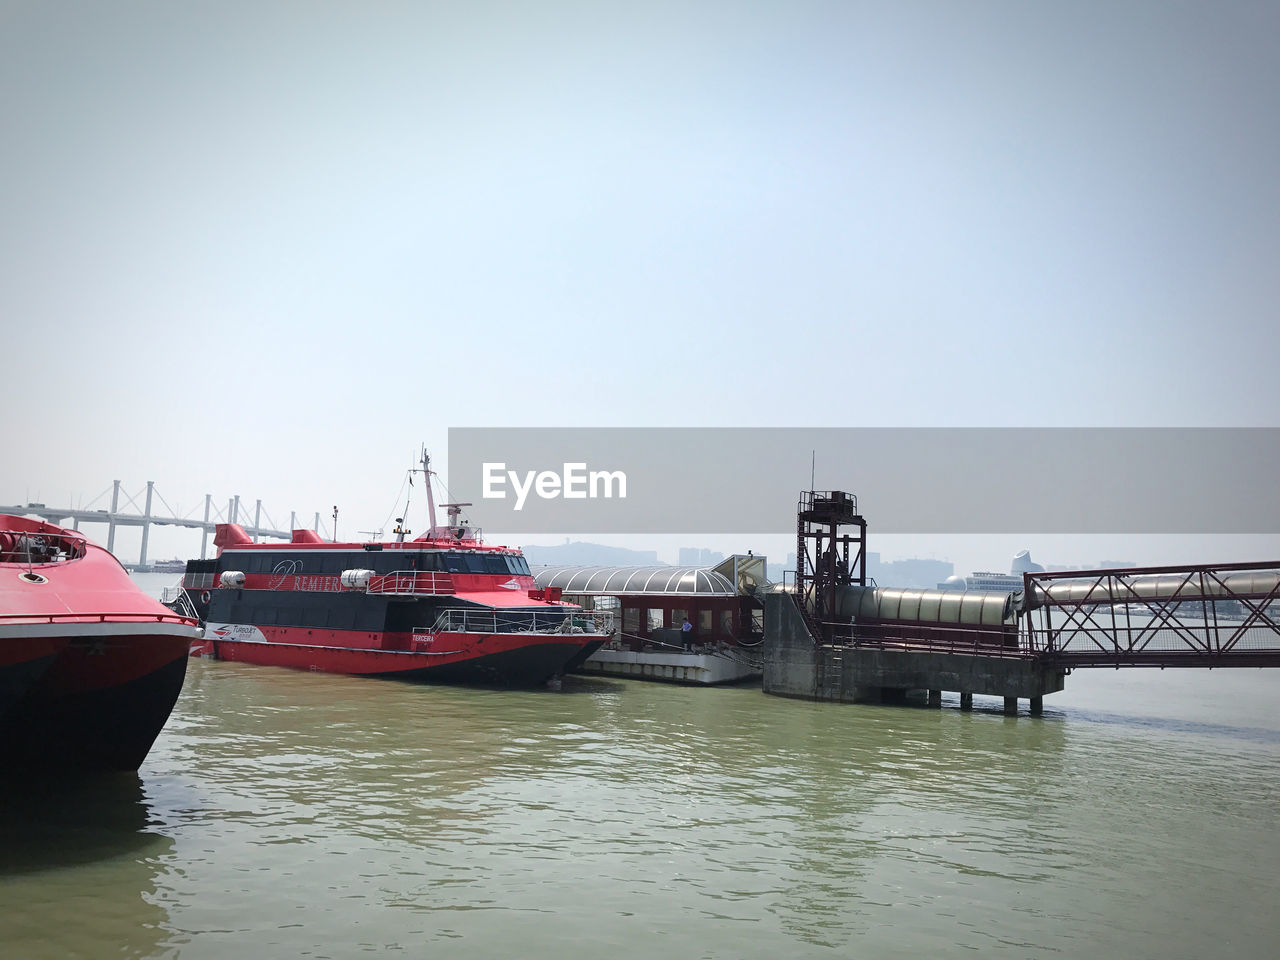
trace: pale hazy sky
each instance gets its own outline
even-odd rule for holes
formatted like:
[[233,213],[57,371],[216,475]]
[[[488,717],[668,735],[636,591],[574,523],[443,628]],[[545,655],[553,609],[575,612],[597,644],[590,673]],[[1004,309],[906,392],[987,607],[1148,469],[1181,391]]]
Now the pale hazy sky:
[[[0,393],[0,499],[89,500],[118,477],[134,492],[149,480],[185,511],[206,494],[262,497],[277,520],[340,504],[353,530],[381,524],[419,441],[443,454],[449,426],[584,425],[1278,426],[1280,410],[1280,8],[1273,3],[1074,2],[804,3],[0,3]],[[902,552],[935,552],[965,565],[1007,565],[1003,540],[990,558],[904,540]],[[1125,550],[1083,544],[1084,559]]]

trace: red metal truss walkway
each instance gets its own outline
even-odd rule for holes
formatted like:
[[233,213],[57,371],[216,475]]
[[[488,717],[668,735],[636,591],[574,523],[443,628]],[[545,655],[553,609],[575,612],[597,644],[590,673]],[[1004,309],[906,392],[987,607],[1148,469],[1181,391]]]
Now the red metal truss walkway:
[[1280,667],[1280,562],[1265,562],[1058,572],[1025,573],[1019,646],[1022,655],[1065,667]]

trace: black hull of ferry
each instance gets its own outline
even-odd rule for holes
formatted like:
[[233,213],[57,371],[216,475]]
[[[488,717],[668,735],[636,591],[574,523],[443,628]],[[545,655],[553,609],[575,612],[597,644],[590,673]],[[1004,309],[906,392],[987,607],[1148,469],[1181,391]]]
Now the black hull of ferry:
[[167,720],[181,690],[187,666],[187,656],[180,656],[142,677],[101,690],[69,694],[48,699],[28,698],[0,723],[0,765],[27,768],[86,771],[137,771]]

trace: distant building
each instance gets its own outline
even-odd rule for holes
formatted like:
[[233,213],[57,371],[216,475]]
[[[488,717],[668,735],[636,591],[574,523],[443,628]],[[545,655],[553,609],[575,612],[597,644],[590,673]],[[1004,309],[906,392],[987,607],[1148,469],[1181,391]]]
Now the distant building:
[[521,547],[531,568],[546,566],[596,565],[655,565],[659,563],[656,550],[642,551],[587,542],[567,542],[563,544],[548,546],[533,545]]
[[952,576],[937,584],[937,589],[950,590],[966,590],[994,592],[1012,592],[1023,589],[1022,575],[1006,574],[988,571],[976,571],[965,577]]
[[[784,575],[789,582],[792,580],[796,566],[796,556],[795,552],[788,552],[785,563],[767,563],[767,577],[770,582],[777,583],[784,582]],[[790,576],[785,575],[787,571],[792,571]]]
[[678,554],[679,558],[678,562],[680,566],[713,566],[725,559],[723,553],[704,548],[697,548],[681,547]]
[[1023,550],[1014,555],[1011,565],[1011,571],[1007,574],[991,571],[976,571],[966,576],[951,576],[937,584],[937,589],[950,590],[966,590],[996,592],[1013,592],[1023,589],[1023,574],[1029,572],[1045,572],[1045,567],[1033,561],[1028,550]]
[[954,564],[948,561],[923,558],[909,558],[887,562],[879,560],[879,554],[868,554],[867,574],[874,579],[877,586],[884,587],[913,588],[931,588],[941,580],[950,577],[954,571]]
[[1030,551],[1024,550],[1016,554],[1013,559],[1011,567],[1011,574],[1019,576],[1024,573],[1031,572],[1045,572],[1045,567],[1031,560]]
[[[937,584],[938,589],[1012,592],[1024,588],[1023,573],[1064,572],[1085,569],[1078,566],[1050,564],[1046,566],[1035,562],[1031,558],[1029,551],[1022,550],[1013,557],[1010,574],[987,571],[978,571],[966,576],[951,576]],[[1122,569],[1137,566],[1132,561],[1104,561],[1099,562],[1097,569]]]

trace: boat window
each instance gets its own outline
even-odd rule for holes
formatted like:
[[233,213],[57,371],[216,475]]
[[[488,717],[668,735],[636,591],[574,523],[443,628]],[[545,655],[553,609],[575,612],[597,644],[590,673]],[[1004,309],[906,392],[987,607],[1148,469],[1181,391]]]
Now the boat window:
[[508,567],[507,558],[500,554],[492,554],[484,557],[486,568],[485,572],[493,574],[507,574],[511,572]]
[[458,573],[467,572],[463,555],[455,553],[449,553],[445,555],[445,562],[449,573]]
[[517,573],[527,576],[531,575],[530,569],[526,558],[522,556],[512,558],[517,567]]
[[388,551],[381,554],[366,555],[365,559],[369,568],[380,574],[407,571],[416,571],[421,569],[421,555],[413,552]]
[[477,554],[464,554],[466,568],[466,572],[473,573],[483,573],[487,572],[486,565],[486,559],[483,555]]
[[444,556],[440,553],[424,552],[409,555],[412,559],[412,564],[404,569],[415,569],[421,571],[439,571],[444,569],[442,561]]

